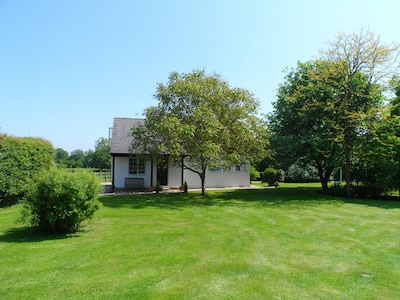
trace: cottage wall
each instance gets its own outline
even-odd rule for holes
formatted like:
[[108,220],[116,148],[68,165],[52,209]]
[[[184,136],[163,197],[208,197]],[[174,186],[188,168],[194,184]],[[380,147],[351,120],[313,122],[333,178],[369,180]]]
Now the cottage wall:
[[115,167],[113,168],[115,172],[114,177],[114,186],[117,188],[124,188],[125,186],[125,178],[143,178],[144,180],[144,186],[146,187],[150,186],[151,165],[150,161],[146,162],[145,167],[145,174],[129,174],[129,157],[122,157],[116,156],[114,161],[115,163]]
[[[208,170],[206,174],[206,187],[211,188],[236,187],[245,187],[250,186],[250,182],[249,165],[241,166],[240,171],[238,171],[234,168],[230,170],[218,170],[212,171]],[[114,170],[114,186],[117,188],[125,188],[125,178],[144,178],[144,187],[148,188],[151,184],[151,162],[150,160],[145,163],[145,174],[129,174],[129,157],[122,157],[116,156],[114,160],[115,165]],[[181,168],[178,166],[170,163],[168,167],[168,186],[173,187],[179,187],[181,184]],[[201,188],[201,181],[199,175],[189,170],[184,170],[184,181],[187,182],[189,189],[197,188]],[[153,166],[153,185],[156,185],[157,172],[157,168],[155,164]]]
[[[246,187],[250,186],[250,181],[249,166],[243,166],[240,171],[222,170],[215,171],[211,171],[207,170],[206,175],[206,183],[205,181],[206,188],[213,188],[236,187]],[[189,170],[185,170],[184,175],[184,180],[186,180],[189,188],[201,188],[201,181],[199,175]]]

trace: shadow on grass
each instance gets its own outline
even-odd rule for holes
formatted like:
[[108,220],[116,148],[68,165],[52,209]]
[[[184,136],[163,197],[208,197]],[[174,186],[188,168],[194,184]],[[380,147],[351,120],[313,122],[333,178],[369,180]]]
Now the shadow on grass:
[[2,235],[0,235],[0,242],[17,243],[24,243],[37,242],[53,240],[57,240],[75,237],[79,237],[79,234],[46,234],[36,228],[30,227],[20,227],[18,228],[13,228],[9,230]]
[[319,188],[302,187],[296,188],[280,188],[221,190],[215,190],[209,191],[206,197],[201,196],[200,192],[190,192],[186,194],[179,193],[175,194],[157,194],[135,195],[109,195],[103,196],[99,199],[104,206],[114,208],[125,207],[135,209],[139,209],[147,207],[156,207],[162,209],[182,209],[187,207],[200,206],[247,206],[251,205],[275,207],[282,206],[289,206],[295,208],[299,208],[319,205],[324,204],[341,205],[345,203],[350,203],[371,206],[380,208],[391,209],[400,208],[400,201],[392,201],[342,198],[324,194]]

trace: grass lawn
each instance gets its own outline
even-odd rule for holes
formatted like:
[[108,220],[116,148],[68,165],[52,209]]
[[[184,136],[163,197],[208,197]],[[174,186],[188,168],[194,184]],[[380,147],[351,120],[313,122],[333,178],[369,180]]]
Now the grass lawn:
[[400,299],[400,201],[375,201],[335,198],[320,194],[315,186],[285,185],[275,189],[209,191],[208,198],[201,197],[199,193],[119,196],[103,196],[100,200],[103,204],[93,220],[85,225],[81,232],[66,236],[46,236],[15,223],[21,209],[20,205],[0,209],[0,299]]

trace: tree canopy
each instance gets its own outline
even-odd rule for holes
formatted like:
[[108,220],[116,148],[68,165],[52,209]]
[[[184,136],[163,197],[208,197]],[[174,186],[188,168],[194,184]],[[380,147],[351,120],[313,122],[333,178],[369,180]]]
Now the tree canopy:
[[200,176],[203,196],[205,192],[205,179],[207,168],[212,167],[229,167],[247,162],[262,156],[265,150],[266,136],[266,131],[257,115],[259,104],[252,93],[244,89],[238,88],[233,88],[217,74],[207,75],[204,70],[196,70],[188,74],[171,73],[167,84],[158,84],[155,96],[159,105],[146,109],[146,121],[144,125],[139,125],[133,129],[134,140],[132,146],[134,152],[155,155],[168,154],[171,160],[185,168],[194,172]]
[[360,148],[361,144],[373,141],[379,142],[378,129],[384,118],[385,100],[384,92],[390,79],[397,70],[399,66],[398,62],[399,46],[395,44],[384,44],[372,33],[363,29],[357,33],[338,35],[335,40],[329,43],[327,49],[322,51],[319,59],[306,63],[299,63],[296,70],[290,71],[278,91],[278,98],[270,118],[271,128],[273,135],[272,141],[279,153],[307,163],[313,160],[318,170],[323,189],[327,190],[327,183],[334,168],[343,165],[345,166],[346,193],[350,197],[352,192],[350,184],[353,178],[350,174],[352,166],[361,161],[356,156],[367,151],[366,147]]
[[97,140],[95,144],[95,149],[86,151],[79,149],[73,151],[69,154],[65,149],[59,148],[55,149],[55,162],[58,167],[66,168],[92,168],[104,170],[111,168],[110,147],[111,142],[110,139],[102,137]]
[[269,119],[272,133],[271,142],[278,154],[278,159],[290,160],[289,165],[299,161],[304,165],[311,163],[316,167],[323,189],[327,190],[330,177],[335,168],[341,165],[341,158],[343,150],[339,135],[337,120],[337,113],[335,105],[335,86],[319,79],[325,71],[333,66],[329,61],[316,61],[305,63],[299,63],[296,69],[291,71],[286,75],[285,80],[278,90],[277,100],[274,104],[274,110]]
[[328,43],[328,48],[322,51],[322,57],[334,63],[336,67],[330,69],[331,77],[340,79],[337,86],[338,89],[335,104],[340,113],[340,120],[343,130],[343,140],[345,147],[345,174],[347,185],[347,195],[351,197],[351,191],[350,187],[351,177],[350,173],[351,165],[351,158],[357,136],[360,131],[368,121],[376,117],[378,114],[383,87],[386,87],[391,78],[399,69],[399,45],[394,43],[390,44],[385,44],[381,42],[379,37],[367,30],[361,29],[360,31],[349,34],[339,34],[332,42]]

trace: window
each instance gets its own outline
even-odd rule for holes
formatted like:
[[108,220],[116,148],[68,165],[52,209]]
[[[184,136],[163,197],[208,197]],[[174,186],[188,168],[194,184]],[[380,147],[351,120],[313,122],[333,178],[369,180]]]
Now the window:
[[229,171],[234,172],[240,172],[241,170],[241,165],[237,165],[232,167],[229,169]]
[[209,166],[209,171],[212,172],[221,172],[222,170],[222,168],[221,167],[213,166]]
[[144,160],[140,159],[136,157],[133,157],[129,159],[129,174],[145,174],[145,164]]

